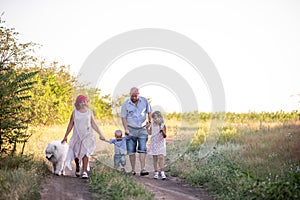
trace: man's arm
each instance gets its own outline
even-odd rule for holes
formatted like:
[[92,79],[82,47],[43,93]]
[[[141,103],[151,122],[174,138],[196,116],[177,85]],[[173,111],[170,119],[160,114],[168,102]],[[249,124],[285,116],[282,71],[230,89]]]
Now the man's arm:
[[151,124],[152,119],[151,118],[151,112],[149,112],[148,115],[148,120]]
[[129,134],[128,126],[126,118],[121,118],[123,126],[125,131],[125,135],[128,136]]

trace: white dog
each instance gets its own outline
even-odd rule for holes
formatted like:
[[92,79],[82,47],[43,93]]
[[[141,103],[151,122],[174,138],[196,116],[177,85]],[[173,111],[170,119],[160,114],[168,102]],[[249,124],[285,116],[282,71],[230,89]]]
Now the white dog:
[[68,146],[66,143],[62,144],[61,145],[61,141],[54,141],[49,143],[45,150],[46,158],[51,162],[53,166],[53,170],[54,174],[59,175],[57,176],[64,175],[65,175],[65,163],[66,157],[68,150],[69,147]]

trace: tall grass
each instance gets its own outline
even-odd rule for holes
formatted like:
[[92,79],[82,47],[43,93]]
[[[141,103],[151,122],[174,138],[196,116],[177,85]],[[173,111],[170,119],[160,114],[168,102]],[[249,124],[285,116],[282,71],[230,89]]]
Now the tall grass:
[[47,173],[45,163],[41,160],[32,156],[26,156],[18,156],[2,158],[0,160],[0,199],[6,200],[21,199],[40,199],[40,194],[39,194],[41,182],[42,182],[43,178]]
[[[206,120],[184,127],[178,119],[165,119],[168,130],[167,156],[166,161],[171,174],[185,179],[192,185],[203,185],[218,199],[299,199],[300,172],[299,168],[300,154],[300,122],[294,119],[290,121],[286,120],[269,120],[265,122],[258,119],[226,121],[223,126],[210,127],[210,121]],[[39,192],[42,180],[49,172],[46,167],[48,162],[44,157],[45,148],[50,141],[61,140],[65,133],[67,125],[46,127],[31,127],[29,130],[32,136],[25,147],[24,156],[8,157],[0,161],[0,199],[40,199]],[[138,199],[150,199],[154,197],[132,182],[131,178],[116,171],[97,164],[92,168],[93,172],[90,178],[90,190],[99,194],[101,198],[108,197],[115,200],[121,194],[123,199],[129,199],[134,196]],[[114,130],[121,128],[110,125],[101,125],[100,128],[107,139],[114,136]],[[106,147],[102,141],[97,140],[97,147],[104,148],[101,153],[111,161],[112,146],[110,145],[111,150],[105,151]],[[210,142],[215,147],[208,149],[205,145]],[[119,194],[118,190],[127,191]],[[110,188],[106,192],[102,188]],[[133,189],[138,188],[139,192]]]
[[[219,128],[219,136],[217,144],[207,157],[203,158],[199,157],[200,153],[203,149],[201,146],[207,133],[205,128],[200,127],[198,132],[192,143],[191,147],[188,152],[179,159],[174,165],[170,166],[172,175],[177,175],[185,179],[192,185],[203,185],[215,194],[216,199],[300,199],[300,171],[299,167],[300,155],[300,123],[294,121],[290,122],[275,122],[263,124],[259,121],[246,121],[243,123],[226,122],[222,128]],[[198,149],[196,145],[198,141]]]

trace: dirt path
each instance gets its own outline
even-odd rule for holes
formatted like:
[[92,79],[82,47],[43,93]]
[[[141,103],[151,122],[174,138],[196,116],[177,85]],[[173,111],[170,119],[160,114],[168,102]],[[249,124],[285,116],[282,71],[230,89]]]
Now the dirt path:
[[177,178],[175,177],[170,177],[170,176],[165,180],[157,180],[153,179],[152,173],[147,177],[135,176],[134,179],[138,182],[146,187],[148,191],[152,192],[155,195],[155,199],[164,200],[200,200],[198,199],[205,200],[212,200],[213,198],[209,196],[208,192],[204,189],[199,187],[192,187],[186,184]]
[[41,192],[40,192],[42,200],[91,200],[98,199],[90,193],[88,189],[88,180],[86,179],[77,178],[76,176],[69,171],[66,171],[66,176],[61,176],[51,175],[47,177],[42,187],[43,188]]
[[[196,199],[207,200],[211,200],[213,199],[208,193],[205,189],[198,187],[192,187],[186,184],[181,180],[175,177],[171,177],[167,172],[167,179],[163,181],[159,179],[157,180],[153,179],[153,164],[152,156],[147,155],[146,162],[146,169],[150,171],[150,175],[148,176],[142,177],[137,173],[134,177],[133,175],[134,180],[145,186],[147,190],[154,194],[155,198],[159,200],[191,200]],[[75,177],[75,173],[66,169],[66,176],[61,176],[51,175],[47,177],[42,187],[41,196],[41,200],[91,200],[98,199],[95,194],[90,193],[88,190],[88,180]],[[105,154],[109,148],[113,148],[108,144],[97,145],[97,153]],[[126,171],[130,172],[131,170],[130,163],[127,155]],[[137,157],[136,168],[139,173],[140,168],[138,159],[138,155]],[[75,166],[72,167],[75,169]]]
[[[193,187],[189,186],[179,179],[175,177],[168,176],[166,180],[154,180],[152,171],[149,176],[141,177],[138,172],[134,177],[133,175],[134,180],[145,186],[146,189],[155,195],[155,199],[162,200],[194,200],[198,199],[207,200],[212,200],[213,198],[209,196],[208,192],[204,189],[199,187]],[[88,179],[83,179],[75,177],[74,173],[66,169],[66,176],[61,176],[51,175],[47,177],[42,187],[42,191],[40,192],[42,200],[54,200],[52,199],[61,200],[93,200],[98,199],[95,194],[90,193],[88,190]],[[129,166],[126,166],[127,170],[129,171]],[[149,159],[147,163],[149,163],[151,159]]]

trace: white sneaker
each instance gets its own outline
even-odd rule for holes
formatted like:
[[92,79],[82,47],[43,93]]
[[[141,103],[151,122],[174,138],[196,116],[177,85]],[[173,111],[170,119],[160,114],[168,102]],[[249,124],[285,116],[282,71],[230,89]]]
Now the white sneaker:
[[163,170],[161,173],[161,177],[163,181],[164,180],[166,179],[166,176]]
[[154,179],[158,179],[158,172],[154,172],[154,176],[153,177]]

